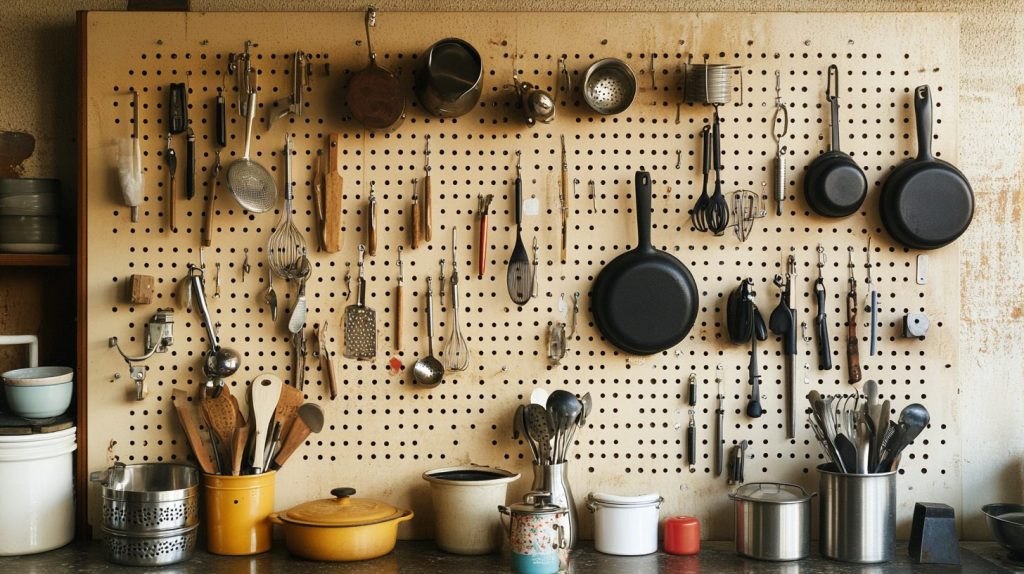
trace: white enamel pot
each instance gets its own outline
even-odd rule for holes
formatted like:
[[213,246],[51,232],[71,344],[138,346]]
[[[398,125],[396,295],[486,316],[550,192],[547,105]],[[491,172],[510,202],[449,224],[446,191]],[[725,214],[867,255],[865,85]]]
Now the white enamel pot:
[[594,516],[594,542],[596,550],[606,554],[632,556],[651,554],[658,550],[658,531],[660,508],[663,498],[656,493],[634,496],[622,496],[600,493],[590,493],[587,498],[587,507]]

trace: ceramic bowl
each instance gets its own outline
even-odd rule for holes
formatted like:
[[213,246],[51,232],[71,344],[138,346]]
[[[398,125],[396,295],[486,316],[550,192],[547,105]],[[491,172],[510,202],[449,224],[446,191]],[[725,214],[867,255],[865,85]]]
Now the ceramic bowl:
[[30,419],[45,419],[59,416],[67,410],[71,403],[73,383],[69,382],[50,385],[16,386],[4,383],[4,390],[8,405],[13,414]]

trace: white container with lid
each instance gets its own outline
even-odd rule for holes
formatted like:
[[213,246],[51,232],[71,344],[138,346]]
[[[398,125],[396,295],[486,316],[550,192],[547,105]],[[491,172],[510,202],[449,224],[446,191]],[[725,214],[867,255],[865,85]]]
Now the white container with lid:
[[596,550],[606,554],[631,556],[651,554],[658,550],[658,530],[660,507],[663,498],[656,493],[633,496],[624,496],[602,493],[590,493],[587,498],[587,507],[595,517],[594,538]]

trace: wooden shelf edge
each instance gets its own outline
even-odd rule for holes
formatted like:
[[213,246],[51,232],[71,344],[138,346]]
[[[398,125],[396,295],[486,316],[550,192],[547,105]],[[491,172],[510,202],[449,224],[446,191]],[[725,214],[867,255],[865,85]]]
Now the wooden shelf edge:
[[73,259],[70,254],[32,254],[10,253],[0,253],[0,266],[21,266],[60,267],[68,267],[72,265]]

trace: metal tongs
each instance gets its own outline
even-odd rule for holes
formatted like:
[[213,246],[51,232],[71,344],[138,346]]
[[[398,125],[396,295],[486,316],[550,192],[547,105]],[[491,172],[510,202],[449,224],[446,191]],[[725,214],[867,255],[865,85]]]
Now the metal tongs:
[[292,78],[292,90],[289,96],[275,101],[268,116],[268,130],[272,126],[275,120],[291,115],[299,116],[303,115],[304,101],[303,95],[310,83],[312,63],[308,62],[306,54],[301,51],[296,51],[293,57]]

